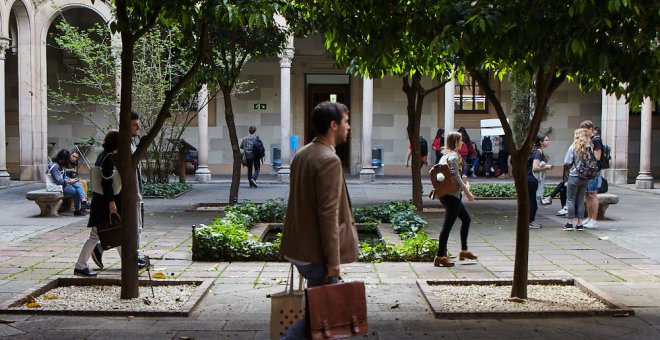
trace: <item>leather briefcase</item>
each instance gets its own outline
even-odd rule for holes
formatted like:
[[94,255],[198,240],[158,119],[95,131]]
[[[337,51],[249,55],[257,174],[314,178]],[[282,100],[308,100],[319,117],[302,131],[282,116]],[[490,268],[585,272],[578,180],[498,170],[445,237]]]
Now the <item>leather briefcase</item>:
[[101,222],[97,228],[97,233],[99,237],[102,248],[106,250],[116,247],[121,246],[123,238],[122,232],[122,228],[121,217],[116,213],[114,214],[110,214],[108,219]]
[[347,282],[345,283],[327,284],[306,289],[307,319],[311,334],[311,339],[334,339],[354,336],[365,335],[368,333],[368,327],[365,288],[363,282]]

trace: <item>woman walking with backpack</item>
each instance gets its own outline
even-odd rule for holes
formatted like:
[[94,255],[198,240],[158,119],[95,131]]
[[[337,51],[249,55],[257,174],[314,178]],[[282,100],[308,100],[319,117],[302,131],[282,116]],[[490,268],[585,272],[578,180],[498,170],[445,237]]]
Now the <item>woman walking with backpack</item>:
[[439,198],[445,208],[445,217],[442,229],[439,238],[439,246],[437,254],[434,260],[434,266],[439,267],[453,267],[454,263],[449,260],[447,256],[447,247],[449,235],[454,224],[457,218],[461,218],[461,228],[460,232],[461,246],[461,251],[459,254],[459,260],[476,260],[477,256],[468,251],[467,240],[471,219],[466,209],[461,200],[462,194],[465,194],[469,202],[474,201],[474,197],[470,191],[467,182],[467,178],[461,175],[463,163],[462,158],[458,153],[463,143],[461,133],[457,132],[449,132],[447,135],[447,140],[444,154],[438,164],[448,164],[453,179],[458,185],[458,189]]
[[[584,202],[585,194],[589,180],[593,178],[592,169],[595,164],[595,157],[593,155],[591,138],[587,129],[579,128],[574,132],[574,141],[567,151],[564,161],[565,166],[570,167],[567,184],[567,202],[568,212],[566,225],[561,229],[566,231],[583,230],[583,220],[585,213],[585,206]],[[573,225],[574,218],[577,218],[577,225]]]

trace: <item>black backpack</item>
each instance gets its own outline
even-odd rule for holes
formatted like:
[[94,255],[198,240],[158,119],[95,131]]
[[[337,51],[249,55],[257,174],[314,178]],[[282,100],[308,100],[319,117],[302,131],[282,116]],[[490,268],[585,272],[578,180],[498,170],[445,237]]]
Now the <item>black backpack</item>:
[[253,158],[257,159],[261,159],[265,157],[265,149],[263,144],[261,140],[257,137],[254,142],[252,153]]
[[600,168],[601,169],[606,169],[610,168],[611,154],[611,147],[608,145],[603,143],[602,146],[601,158],[599,162]]
[[490,138],[490,136],[484,136],[482,140],[482,152],[487,153],[492,152],[492,142]]
[[428,155],[428,145],[426,139],[422,136],[420,136],[420,154],[422,157]]

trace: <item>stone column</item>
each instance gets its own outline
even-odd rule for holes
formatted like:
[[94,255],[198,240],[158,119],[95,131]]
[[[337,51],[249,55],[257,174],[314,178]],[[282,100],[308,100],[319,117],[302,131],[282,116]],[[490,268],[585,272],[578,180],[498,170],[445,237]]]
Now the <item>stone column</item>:
[[602,171],[602,175],[612,184],[618,185],[627,183],[628,171],[629,116],[629,107],[626,103],[624,98],[617,99],[615,95],[607,95],[604,90],[602,93],[602,118],[601,136],[606,144],[611,145],[611,168]]
[[372,144],[373,118],[373,80],[370,78],[363,78],[362,127],[362,168],[360,172],[360,182],[373,182],[375,179],[375,173],[372,167]]
[[446,83],[444,87],[445,91],[445,123],[444,121],[445,136],[447,136],[447,132],[454,131],[454,107],[455,85],[455,81],[456,80],[452,79]]
[[640,170],[636,180],[636,188],[641,189],[654,189],[654,182],[651,170],[651,160],[652,138],[652,100],[648,97],[644,99],[641,110],[641,119],[640,150]]
[[10,175],[7,169],[6,163],[7,159],[6,156],[7,152],[6,145],[6,123],[5,118],[6,114],[5,99],[5,52],[10,46],[10,40],[5,37],[0,37],[0,186],[10,186]]
[[207,85],[203,85],[198,94],[198,112],[197,116],[198,128],[198,167],[195,174],[196,178],[199,183],[205,183],[211,180],[211,173],[208,167],[209,135],[208,137],[208,118],[209,112],[208,108],[209,100]]
[[294,55],[294,51],[292,41],[290,41],[289,46],[282,51],[279,55],[280,61],[280,68],[281,80],[280,89],[281,135],[281,166],[278,172],[278,179],[280,182],[289,183],[291,155],[290,145],[291,123],[291,66]]

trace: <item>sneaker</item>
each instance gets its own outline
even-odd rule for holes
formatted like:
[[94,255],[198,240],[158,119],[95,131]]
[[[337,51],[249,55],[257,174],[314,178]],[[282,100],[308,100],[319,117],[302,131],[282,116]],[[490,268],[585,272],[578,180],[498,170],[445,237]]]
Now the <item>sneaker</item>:
[[90,209],[90,206],[88,202],[87,201],[83,201],[81,205],[81,209],[87,211],[91,210]]
[[541,205],[545,206],[547,205],[551,205],[552,203],[551,199],[549,198],[543,198],[541,202]]
[[96,277],[98,273],[90,271],[89,268],[80,269],[74,268],[74,275],[84,277]]
[[575,230],[579,231],[583,231],[584,230],[584,226],[582,225],[576,225]]
[[566,216],[568,212],[566,206],[563,206],[565,207],[561,207],[563,208],[559,210],[556,214],[558,216]]
[[145,255],[138,255],[138,269],[141,269],[152,266],[151,265],[149,256]]
[[255,180],[251,179],[249,179],[250,186],[256,188],[258,187]]
[[566,223],[566,225],[561,229],[564,231],[574,231],[575,229],[572,224],[568,223]]
[[102,262],[102,256],[103,252],[101,251],[101,247],[100,243],[97,243],[94,248],[92,254],[92,259],[99,269],[103,269],[104,267],[103,263]]
[[529,228],[532,229],[538,229],[542,228],[542,224],[536,221],[533,221],[529,223]]
[[583,227],[589,229],[594,229],[598,228],[598,224],[597,220],[590,219],[589,223],[583,223]]
[[587,218],[583,220],[582,224],[583,226],[591,223],[592,219],[587,217]]

